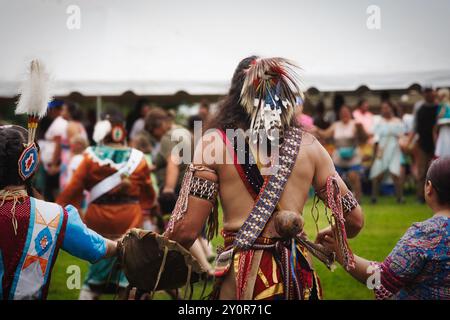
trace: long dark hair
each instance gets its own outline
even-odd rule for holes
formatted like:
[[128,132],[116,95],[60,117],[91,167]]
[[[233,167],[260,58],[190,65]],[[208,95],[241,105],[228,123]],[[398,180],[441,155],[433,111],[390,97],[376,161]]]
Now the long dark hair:
[[74,102],[69,101],[65,101],[64,103],[66,106],[69,114],[73,121],[82,121],[83,117],[83,112],[78,104]]
[[14,186],[25,185],[29,194],[32,194],[31,182],[31,178],[23,181],[18,172],[18,161],[22,153],[25,148],[24,144],[27,143],[28,136],[28,132],[25,128],[15,125],[8,125],[4,126],[0,126],[0,190],[8,186]]
[[141,98],[136,101],[136,102],[133,109],[128,115],[126,119],[126,129],[128,133],[130,133],[134,123],[137,120],[142,117],[142,110],[145,106],[149,104],[149,100],[145,98]]

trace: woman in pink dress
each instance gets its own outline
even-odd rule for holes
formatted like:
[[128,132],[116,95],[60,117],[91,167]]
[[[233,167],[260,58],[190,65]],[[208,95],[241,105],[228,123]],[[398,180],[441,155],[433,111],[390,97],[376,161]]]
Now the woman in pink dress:
[[346,177],[358,201],[361,199],[362,192],[361,185],[361,177],[362,168],[361,166],[362,158],[359,146],[359,143],[367,138],[367,134],[362,125],[352,118],[352,114],[350,108],[345,105],[340,108],[339,115],[340,120],[333,123],[330,127],[325,130],[317,129],[315,131],[318,136],[323,139],[333,138],[335,149],[332,154],[332,158],[335,165],[336,170],[341,177]]

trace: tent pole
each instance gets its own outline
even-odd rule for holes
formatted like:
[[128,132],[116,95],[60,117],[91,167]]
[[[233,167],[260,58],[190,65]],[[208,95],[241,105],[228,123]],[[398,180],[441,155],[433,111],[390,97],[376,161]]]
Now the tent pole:
[[96,99],[96,109],[97,117],[97,121],[100,121],[102,110],[102,96],[97,96]]

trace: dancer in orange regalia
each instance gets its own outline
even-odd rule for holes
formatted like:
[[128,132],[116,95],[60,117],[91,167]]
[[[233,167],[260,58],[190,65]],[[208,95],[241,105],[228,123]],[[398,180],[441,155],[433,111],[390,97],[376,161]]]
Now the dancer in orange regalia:
[[[65,189],[58,197],[57,202],[63,205],[71,203],[80,205],[84,189],[90,192],[89,203],[84,219],[85,223],[91,228],[105,237],[112,239],[118,239],[131,228],[141,227],[144,214],[149,214],[155,200],[155,194],[150,177],[150,170],[142,152],[125,146],[125,140],[126,134],[122,115],[117,111],[112,111],[103,115],[103,120],[97,123],[94,132],[94,139],[98,146],[90,147],[84,152],[84,158]],[[123,273],[113,268],[117,259],[113,258],[91,266],[83,288],[80,294],[80,299],[97,299],[102,292],[117,291],[116,284],[121,289],[125,288],[128,283]]]

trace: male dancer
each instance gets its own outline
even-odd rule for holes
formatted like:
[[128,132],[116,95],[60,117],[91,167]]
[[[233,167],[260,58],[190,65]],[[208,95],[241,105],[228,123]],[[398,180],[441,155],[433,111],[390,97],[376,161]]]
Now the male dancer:
[[[212,120],[211,130],[204,134],[196,149],[193,162],[186,172],[178,200],[164,236],[188,249],[197,238],[206,223],[208,227],[207,235],[211,239],[218,230],[217,199],[218,193],[223,211],[223,236],[226,247],[219,249],[216,270],[217,283],[211,297],[219,299],[321,299],[321,291],[318,279],[312,265],[309,252],[330,266],[335,257],[319,245],[310,242],[302,231],[303,225],[301,216],[311,184],[316,190],[316,194],[331,208],[330,226],[319,233],[318,238],[333,234],[338,241],[337,254],[347,270],[354,266],[353,256],[347,244],[347,236],[355,237],[363,226],[363,217],[361,209],[353,195],[336,173],[330,156],[315,138],[301,129],[294,121],[296,99],[303,96],[299,88],[294,64],[282,58],[264,59],[254,56],[241,60],[234,74],[229,93],[220,106],[218,112]],[[137,252],[139,242],[123,241],[119,251],[129,270],[133,267],[133,252]],[[151,281],[147,288],[158,288],[158,280],[166,278],[164,260],[151,263],[157,264],[156,281]],[[172,246],[161,249],[159,256],[166,256]],[[187,271],[194,269],[188,264]],[[246,138],[244,131],[250,131]],[[277,145],[277,137],[281,143]]]
[[[293,116],[296,97],[301,96],[293,63],[280,58],[263,59],[256,57],[249,57],[240,62],[233,77],[229,94],[220,107],[212,125],[216,130],[205,135],[202,140],[203,151],[214,145],[214,151],[224,153],[215,159],[232,158],[231,164],[221,164],[204,158],[200,147],[196,150],[194,162],[188,174],[166,235],[186,247],[190,246],[196,238],[210,215],[218,190],[223,211],[223,232],[225,247],[219,255],[216,273],[218,280],[214,296],[220,299],[317,299],[321,297],[320,285],[311,263],[307,248],[319,256],[319,251],[302,237],[300,217],[311,185],[317,190],[317,194],[331,207],[334,228],[322,230],[319,237],[335,232],[340,240],[340,250],[336,253],[344,258],[346,268],[353,268],[353,257],[346,242],[346,236],[355,237],[363,226],[362,211],[351,193],[335,171],[334,166],[327,152],[313,136],[304,132],[294,123]],[[265,157],[261,147],[252,153],[252,148],[244,148],[245,161],[239,161],[241,149],[226,133],[226,129],[251,130],[251,141],[255,136],[259,144],[266,136],[272,155],[279,154],[279,163],[275,164]],[[283,141],[277,150],[271,142],[275,141],[277,130]],[[217,225],[217,216],[209,219],[209,226]],[[278,168],[278,173],[265,175],[272,168]],[[296,213],[291,216],[287,211]],[[248,160],[253,156],[255,161]]]

